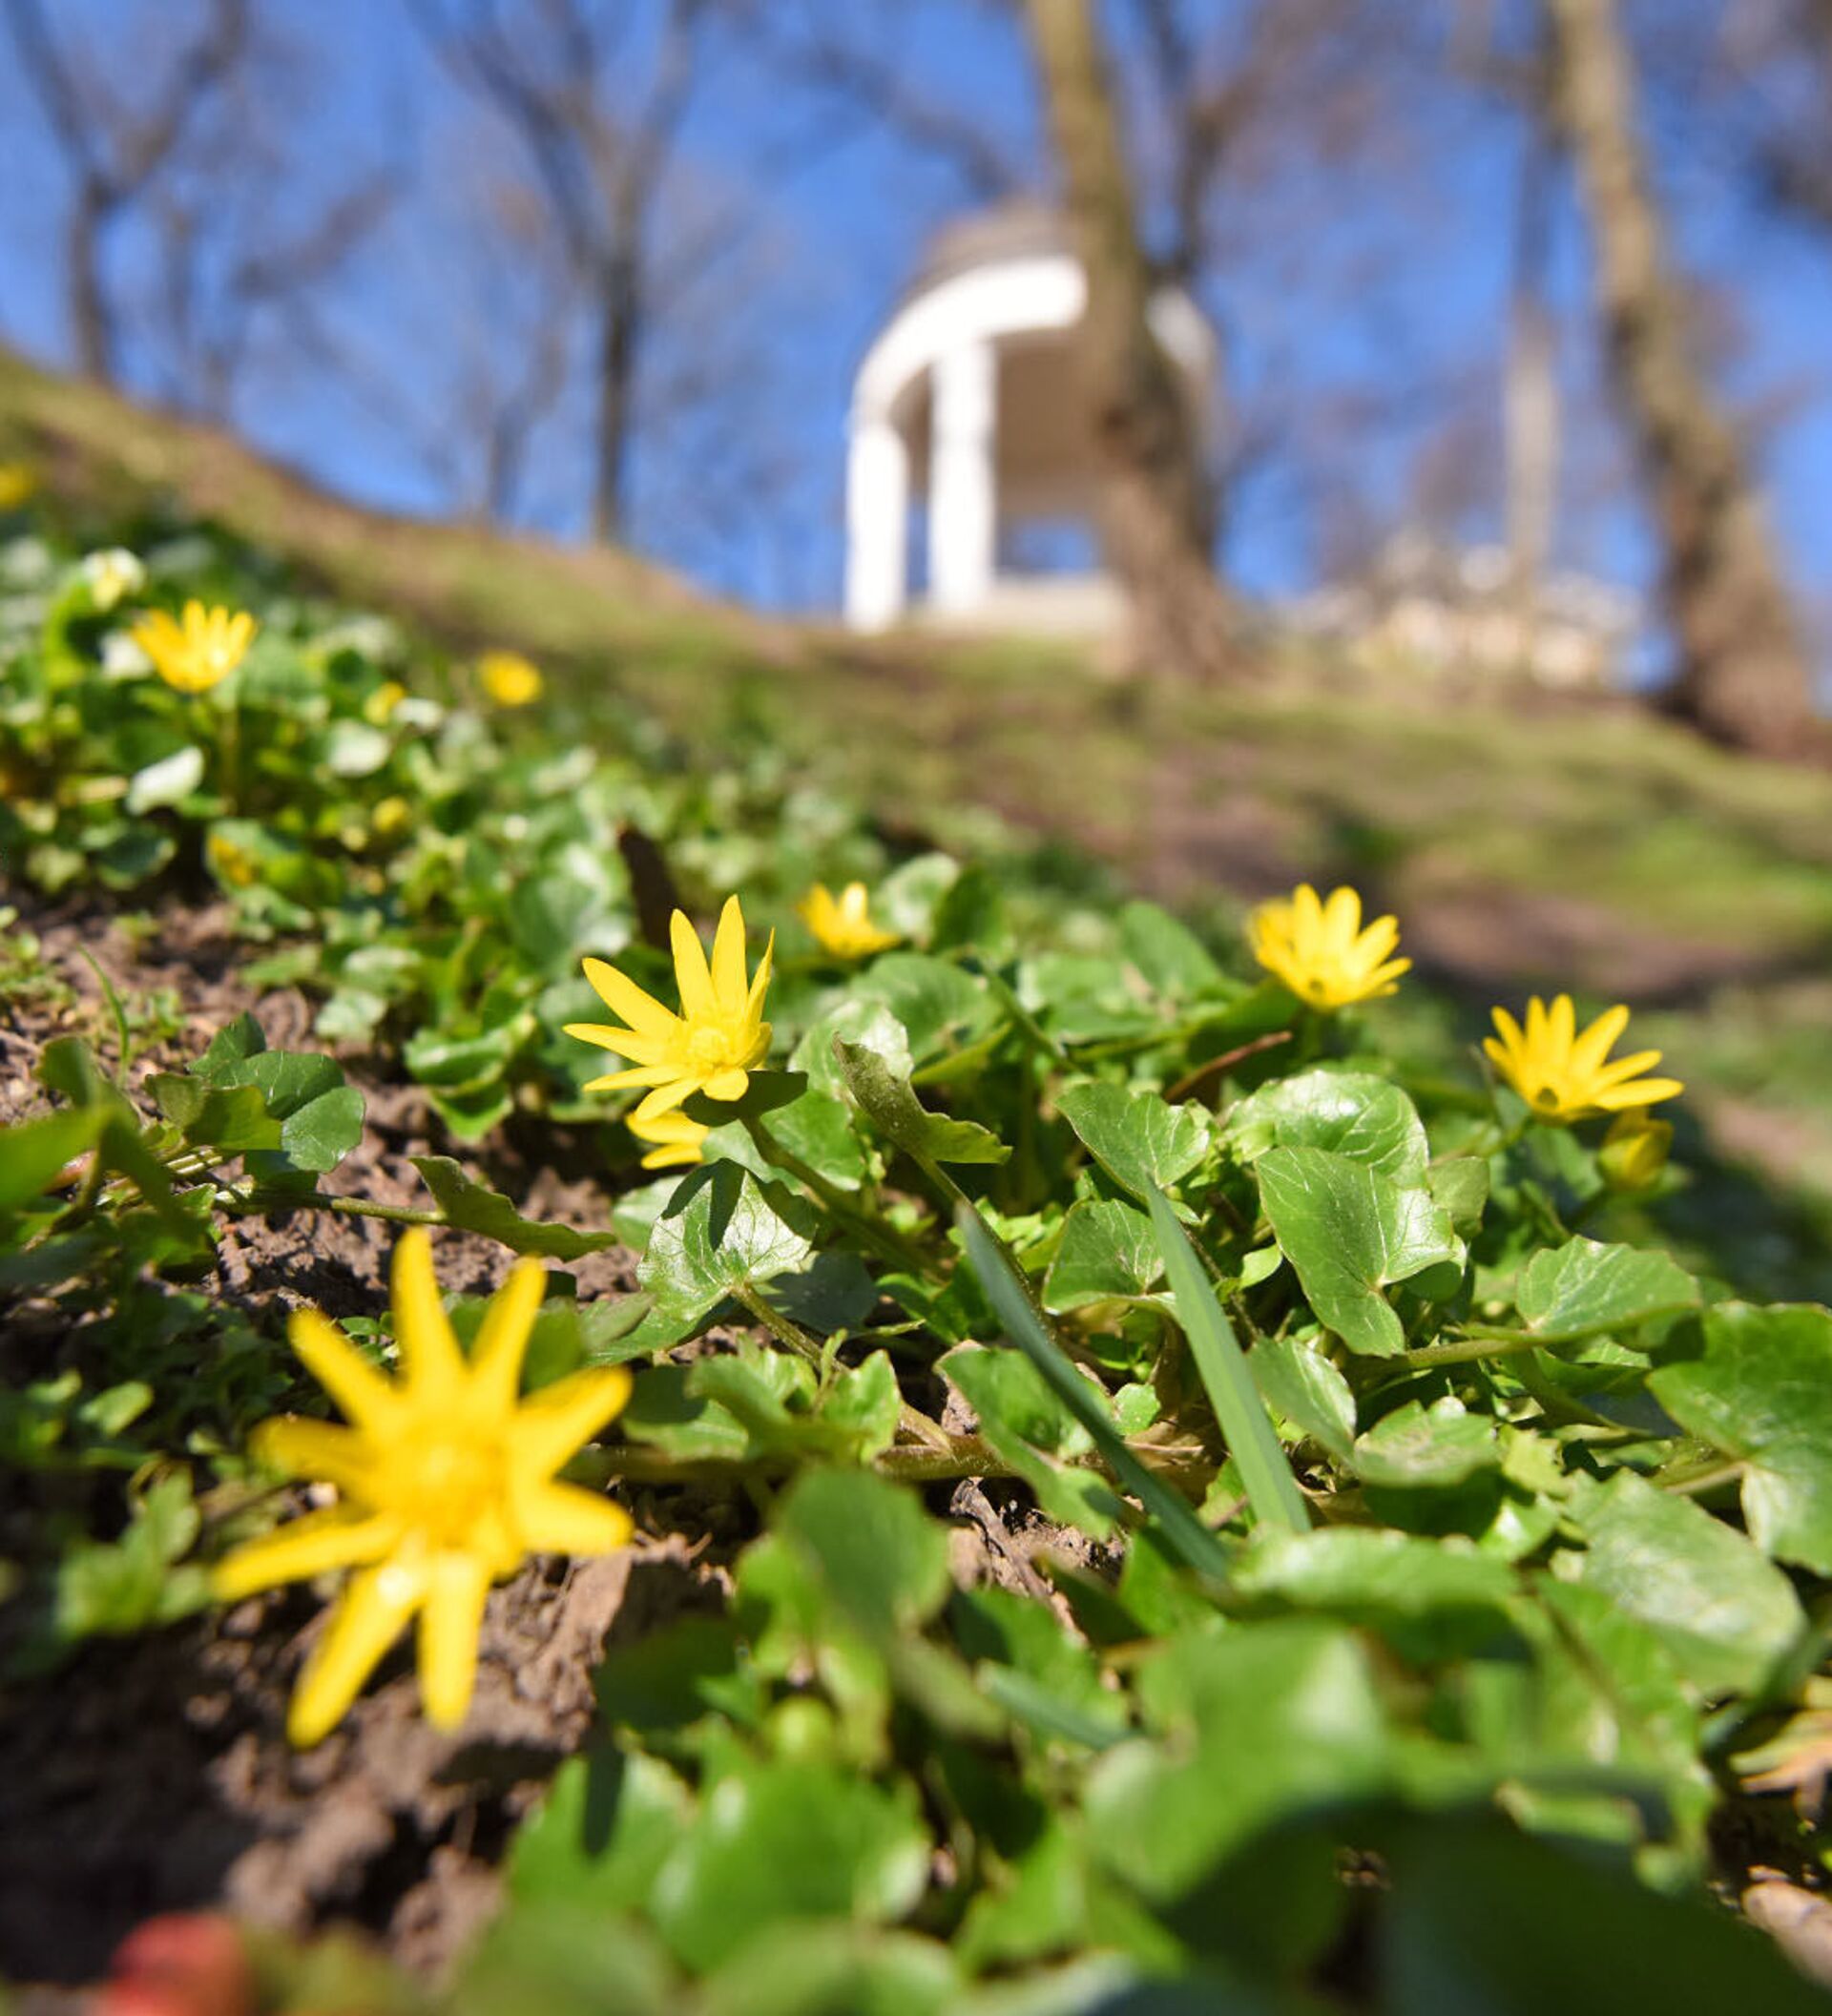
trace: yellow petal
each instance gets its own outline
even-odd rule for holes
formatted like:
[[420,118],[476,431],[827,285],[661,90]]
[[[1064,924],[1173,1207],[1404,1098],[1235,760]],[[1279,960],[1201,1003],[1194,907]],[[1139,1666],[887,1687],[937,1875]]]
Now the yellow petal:
[[[589,1092],[620,1090],[635,1087],[652,1087],[671,1083],[680,1076],[679,1068],[671,1063],[639,1065],[611,1073],[590,1082],[583,1089]],[[694,1081],[687,1079],[690,1090]]]
[[1547,1025],[1549,1040],[1555,1045],[1561,1054],[1568,1056],[1574,1041],[1575,1026],[1574,1005],[1570,994],[1560,993],[1554,1000],[1549,1012]]
[[[677,1077],[656,1085],[637,1106],[632,1117],[635,1121],[647,1122],[677,1109],[700,1087],[700,1081],[692,1077]],[[616,1080],[605,1080],[604,1084],[655,1082],[631,1072],[617,1074]]]
[[546,1270],[536,1258],[519,1259],[489,1304],[472,1346],[472,1390],[479,1401],[506,1410],[514,1405],[527,1344],[546,1289]]
[[1333,942],[1345,944],[1354,938],[1360,927],[1362,908],[1359,893],[1351,887],[1345,885],[1335,888],[1323,907],[1322,920],[1324,933]]
[[263,1463],[297,1478],[327,1482],[345,1491],[367,1497],[364,1486],[376,1467],[376,1452],[366,1437],[359,1430],[298,1417],[281,1417],[260,1424],[249,1438],[250,1450]]
[[387,1379],[360,1353],[344,1333],[319,1312],[309,1308],[297,1311],[289,1318],[288,1336],[294,1352],[348,1420],[365,1428],[382,1429],[397,1418],[402,1398]]
[[358,1515],[340,1506],[304,1515],[274,1532],[237,1548],[211,1570],[211,1588],[218,1602],[232,1603],[257,1591],[378,1560],[395,1545],[399,1534],[398,1522],[385,1515]]
[[425,1596],[425,1572],[398,1562],[387,1562],[357,1574],[333,1613],[327,1629],[302,1673],[291,1702],[287,1724],[289,1738],[302,1748],[315,1744],[337,1724]]
[[545,1483],[531,1487],[518,1496],[516,1514],[523,1543],[529,1551],[592,1556],[614,1551],[628,1543],[633,1528],[628,1513],[613,1501],[577,1486],[557,1483]]
[[588,957],[583,962],[585,976],[609,1008],[635,1031],[664,1037],[677,1020],[671,1011],[634,981],[604,961]]
[[690,1022],[717,1020],[717,1001],[705,954],[686,914],[677,908],[671,919],[671,939],[677,981],[680,995],[682,1018]]
[[711,966],[712,988],[723,1013],[735,1016],[742,1011],[747,996],[744,953],[745,927],[739,899],[735,893],[725,903],[715,935]]
[[1614,1112],[1679,1096],[1684,1091],[1683,1082],[1666,1078],[1648,1078],[1603,1089],[1595,1094],[1594,1103],[1601,1111]]
[[429,1237],[424,1227],[415,1226],[403,1233],[395,1247],[391,1274],[391,1294],[398,1347],[406,1379],[422,1399],[456,1397],[463,1378],[463,1358],[440,1298]]
[[629,1397],[632,1377],[625,1367],[592,1368],[575,1373],[534,1394],[516,1413],[508,1428],[513,1473],[526,1483],[543,1479],[561,1466],[575,1451],[617,1415]]
[[1598,1016],[1572,1045],[1571,1065],[1573,1071],[1587,1075],[1602,1067],[1609,1051],[1626,1029],[1630,1019],[1630,1009],[1624,1005],[1618,1004]]
[[755,1022],[760,1018],[771,977],[775,931],[771,931],[751,985],[745,1007],[746,1019]]
[[427,1720],[437,1729],[453,1730],[463,1723],[473,1693],[480,1630],[490,1580],[487,1566],[469,1555],[447,1552],[433,1562],[419,1628],[418,1663],[422,1700]]
[[701,1088],[707,1097],[722,1102],[735,1102],[742,1099],[748,1089],[748,1073],[742,1069],[729,1069],[718,1072],[707,1078]]

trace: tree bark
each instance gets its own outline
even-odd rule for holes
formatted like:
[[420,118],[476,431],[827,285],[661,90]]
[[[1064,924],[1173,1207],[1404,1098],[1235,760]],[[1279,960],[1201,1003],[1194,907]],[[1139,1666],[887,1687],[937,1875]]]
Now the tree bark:
[[627,256],[615,255],[608,261],[598,290],[597,405],[594,441],[592,530],[594,541],[616,542],[623,532],[626,518],[628,460],[634,408],[635,380],[643,290],[639,257],[629,247]]
[[1089,0],[1026,0],[1071,224],[1088,280],[1080,355],[1104,467],[1102,527],[1108,555],[1133,601],[1136,649],[1144,669],[1210,679],[1227,676],[1236,669],[1230,608],[1201,537],[1204,497],[1192,421],[1176,371],[1150,328],[1151,275],[1138,240],[1133,186],[1124,155],[1110,77]]
[[66,228],[66,289],[73,343],[80,374],[101,384],[114,382],[114,329],[101,267],[103,231],[113,208],[105,193],[94,179],[83,178],[75,195]]
[[1613,377],[1636,439],[1665,551],[1664,596],[1679,647],[1680,668],[1672,696],[1676,708],[1718,739],[1763,753],[1793,754],[1812,732],[1813,713],[1807,662],[1774,552],[1771,534],[1735,431],[1687,351],[1684,302],[1667,266],[1661,225],[1636,134],[1633,61],[1612,0],[1546,0],[1551,26],[1552,87],[1557,117],[1573,155],[1593,234],[1599,296]]

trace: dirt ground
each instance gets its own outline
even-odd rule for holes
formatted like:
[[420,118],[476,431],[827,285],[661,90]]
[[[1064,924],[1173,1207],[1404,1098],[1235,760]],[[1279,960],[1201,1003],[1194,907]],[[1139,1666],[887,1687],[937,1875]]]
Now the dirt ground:
[[[502,1846],[561,1760],[586,1741],[593,1715],[590,1676],[603,1652],[721,1600],[731,1558],[754,1528],[749,1503],[717,1487],[624,1488],[639,1537],[625,1554],[573,1565],[538,1560],[489,1597],[474,1704],[462,1734],[441,1736],[419,1718],[410,1644],[398,1646],[341,1729],[312,1753],[294,1753],[282,1735],[286,1695],[324,1615],[309,1587],[281,1591],[135,1638],[93,1640],[47,1676],[0,1682],[0,1979],[73,1984],[98,1976],[119,1938],[149,1913],[219,1905],[275,1929],[304,1933],[332,1921],[364,1927],[415,1971],[437,1975],[491,1911]],[[123,930],[82,906],[34,906],[22,918],[61,987],[0,1012],[0,1120],[44,1105],[31,1071],[44,1042],[56,1033],[85,1034],[112,1063],[112,1026],[85,948],[123,993],[144,998],[175,987],[186,1011],[183,1033],[157,1043],[129,1072],[132,1083],[193,1055],[219,1027],[248,1008],[275,1047],[314,1047],[309,1004],[291,989],[255,995],[241,979],[222,913],[210,906],[163,912],[151,935]],[[281,1311],[307,1301],[341,1317],[383,1311],[393,1226],[313,1210],[227,1224],[205,1293],[240,1304],[270,1332]],[[973,1481],[938,1487],[936,1507],[954,1514],[956,1578],[1041,1592],[1040,1552],[1086,1553],[1009,1486]],[[325,1186],[387,1203],[426,1204],[408,1156],[436,1147],[417,1091],[378,1081],[372,1060],[344,1059],[369,1102],[364,1139]],[[535,1216],[595,1231],[605,1223],[606,1193],[588,1174],[514,1162],[512,1152],[482,1170]],[[44,1304],[0,1305],[0,1371],[8,1382],[40,1376],[58,1341]],[[493,1242],[447,1232],[438,1235],[441,1281],[471,1294],[495,1286],[511,1261]],[[571,1264],[582,1299],[631,1288],[635,1256],[616,1247]],[[18,1481],[0,1485],[0,1554],[8,1521],[42,1516]],[[11,1633],[0,1610],[0,1673]]]

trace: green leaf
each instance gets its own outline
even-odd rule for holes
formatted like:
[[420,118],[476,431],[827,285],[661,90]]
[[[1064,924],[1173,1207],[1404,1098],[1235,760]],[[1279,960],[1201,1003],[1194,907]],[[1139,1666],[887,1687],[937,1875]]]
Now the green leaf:
[[1256,1518],[1262,1525],[1301,1532],[1310,1528],[1309,1509],[1275,1434],[1239,1342],[1167,1198],[1154,1189],[1149,1199],[1152,1222],[1174,1297],[1176,1314]]
[[655,1922],[677,1959],[699,1971],[730,1960],[760,1934],[791,1921],[840,1920],[853,1924],[892,1922],[913,1909],[926,1885],[931,1848],[912,1787],[906,1781],[886,1790],[838,1766],[800,1761],[744,1765],[721,1777],[703,1800],[698,1816],[667,1861],[655,1886]]
[[1461,1265],[1466,1252],[1447,1216],[1423,1188],[1400,1186],[1369,1165],[1317,1148],[1276,1148],[1263,1154],[1258,1164],[1262,1201],[1279,1245],[1294,1267],[1313,1310],[1352,1350],[1366,1355],[1395,1355],[1405,1347],[1402,1324],[1381,1290],[1444,1262]]
[[1492,1421],[1487,1415],[1468,1413],[1457,1399],[1447,1396],[1427,1407],[1413,1400],[1391,1412],[1355,1442],[1349,1461],[1366,1485],[1398,1489],[1451,1487],[1482,1470],[1497,1467],[1502,1458]]
[[944,1118],[923,1108],[906,1079],[897,1077],[876,1051],[835,1035],[832,1044],[850,1097],[884,1137],[913,1155],[934,1163],[1000,1164],[1008,1159],[1011,1151],[988,1130],[970,1121]]
[[965,2006],[963,1983],[947,1946],[908,1932],[859,1926],[830,1920],[809,1924],[786,1923],[761,1932],[703,1985],[703,2016],[945,2016]]
[[1211,1122],[1205,1111],[1190,1104],[1173,1107],[1154,1091],[1134,1091],[1103,1080],[1068,1087],[1058,1097],[1058,1110],[1094,1159],[1118,1187],[1144,1205],[1155,1190],[1171,1190],[1202,1160],[1211,1143]]
[[1352,1390],[1340,1369],[1320,1352],[1293,1338],[1266,1339],[1254,1346],[1246,1361],[1261,1394],[1277,1413],[1341,1463],[1347,1463],[1355,1433],[1356,1410]]
[[1215,988],[1224,978],[1220,966],[1190,928],[1157,905],[1141,900],[1125,904],[1119,914],[1121,947],[1127,958],[1157,993],[1176,999],[1200,994]]
[[40,1196],[68,1163],[93,1147],[102,1125],[102,1112],[97,1108],[53,1114],[0,1128],[0,1211],[10,1211]]
[[654,1758],[601,1748],[565,1761],[553,1777],[538,1811],[515,1831],[505,1869],[510,1897],[578,1903],[605,1913],[640,1909],[668,1854],[692,1818],[693,1800],[688,1789],[671,1770]]
[[1570,1515],[1589,1545],[1568,1571],[1582,1585],[1599,1590],[1656,1632],[1695,1685],[1707,1692],[1758,1688],[1801,1630],[1804,1619],[1789,1579],[1746,1538],[1684,1496],[1665,1492],[1631,1472],[1620,1471],[1604,1486],[1583,1479],[1569,1505]]
[[1093,1439],[1028,1358],[1014,1352],[966,1343],[943,1358],[941,1367],[978,1417],[980,1432],[1000,1458],[1030,1485],[1046,1515],[1101,1539],[1111,1535],[1120,1507],[1109,1479],[1077,1462],[1093,1448]]
[[522,1216],[508,1198],[470,1178],[456,1161],[443,1156],[424,1155],[409,1157],[452,1227],[489,1237],[516,1254],[568,1262],[618,1243],[615,1233],[586,1234],[564,1226],[540,1223]]
[[874,1638],[909,1632],[935,1615],[949,1589],[947,1537],[913,1492],[866,1471],[819,1469],[803,1472],[781,1501],[773,1528],[817,1569],[823,1587],[856,1626]]
[[851,987],[854,999],[882,1002],[906,1029],[913,1062],[918,1067],[981,1044],[1002,1025],[1003,1012],[981,980],[951,962],[918,953],[891,951],[878,957]]
[[1433,1198],[1448,1216],[1457,1234],[1470,1239],[1480,1228],[1489,1194],[1490,1174],[1488,1160],[1474,1155],[1456,1155],[1428,1167],[1426,1181]]
[[1283,1819],[1363,1801],[1384,1786],[1389,1773],[1386,1729],[1367,1654],[1350,1631],[1323,1621],[1293,1618],[1175,1639],[1140,1670],[1139,1690],[1155,1740],[1131,1740],[1110,1751],[1093,1765],[1086,1798],[1092,1842],[1104,1862],[1150,1900],[1169,1903]]
[[190,744],[136,771],[131,779],[125,801],[127,810],[135,816],[158,808],[176,805],[195,792],[203,779],[205,767],[204,750]]
[[177,1126],[187,1144],[211,1148],[226,1158],[257,1151],[278,1151],[281,1144],[281,1123],[270,1113],[265,1096],[256,1085],[230,1086],[207,1083],[192,1075],[161,1072],[150,1075],[145,1086],[163,1116]]
[[1567,1342],[1697,1308],[1700,1299],[1697,1282],[1666,1255],[1576,1237],[1560,1247],[1537,1252],[1522,1271],[1516,1288],[1516,1304],[1525,1325],[1547,1343]]
[[1759,1308],[1736,1302],[1712,1310],[1704,1321],[1704,1357],[1662,1366],[1647,1382],[1655,1396],[1680,1426],[1746,1465],[1741,1490],[1745,1520],[1752,1538],[1768,1552],[1823,1576],[1832,1575],[1832,1312],[1811,1304]]
[[1416,1186],[1425,1180],[1428,1157],[1426,1131],[1412,1101],[1400,1088],[1373,1074],[1319,1068],[1270,1083],[1240,1101],[1229,1113],[1225,1135],[1244,1160],[1253,1161],[1275,1147],[1322,1149],[1363,1163],[1404,1186]]
[[1011,1341],[1022,1350],[1090,1436],[1120,1485],[1135,1495],[1162,1528],[1166,1542],[1190,1568],[1213,1580],[1225,1581],[1228,1557],[1218,1539],[1200,1524],[1188,1503],[1143,1465],[1123,1442],[1104,1407],[1089,1390],[1032,1301],[1023,1277],[968,1199],[958,1200],[954,1217],[968,1261]]
[[696,1324],[737,1289],[806,1268],[814,1256],[812,1242],[781,1211],[752,1175],[730,1163],[719,1163],[693,1173],[680,1184],[655,1225],[637,1275],[641,1285],[654,1297],[656,1317],[660,1322]]
[[1114,1199],[1076,1203],[1064,1220],[1061,1241],[1049,1271],[1041,1298],[1045,1308],[1051,1313],[1065,1313],[1093,1304],[1118,1299],[1136,1300],[1147,1297],[1163,1269],[1149,1219],[1131,1206]]
[[1508,1632],[1505,1608],[1515,1593],[1515,1576],[1506,1564],[1466,1547],[1392,1530],[1337,1527],[1296,1535],[1270,1530],[1257,1533],[1236,1564],[1236,1590],[1242,1595],[1278,1598],[1296,1608],[1379,1629],[1405,1655],[1424,1660],[1474,1651]]

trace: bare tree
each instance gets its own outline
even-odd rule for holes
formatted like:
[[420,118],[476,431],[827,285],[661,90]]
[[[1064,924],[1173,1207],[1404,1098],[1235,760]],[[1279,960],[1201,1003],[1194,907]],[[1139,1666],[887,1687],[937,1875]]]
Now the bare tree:
[[543,0],[509,27],[495,0],[415,0],[415,10],[432,45],[458,81],[508,121],[524,145],[594,323],[592,522],[593,537],[612,540],[624,530],[638,366],[648,325],[651,273],[650,229],[658,192],[696,85],[706,0],[664,0],[655,51],[640,92],[618,91],[618,80],[636,67],[628,45],[638,10],[586,0]]
[[1027,11],[1072,226],[1088,279],[1081,354],[1105,473],[1101,512],[1105,544],[1135,605],[1140,652],[1147,663],[1196,676],[1217,677],[1234,670],[1230,611],[1205,545],[1203,487],[1190,412],[1173,365],[1152,332],[1149,317],[1154,277],[1140,244],[1135,191],[1119,131],[1113,83],[1089,0],[1027,0]]
[[75,183],[64,235],[67,308],[78,368],[88,377],[112,382],[119,372],[118,313],[107,280],[106,242],[112,227],[156,185],[208,101],[238,63],[248,34],[247,0],[212,0],[201,27],[180,49],[162,80],[127,97],[110,87],[93,55],[59,43],[39,0],[6,0],[6,10],[21,73],[28,81]]
[[1685,302],[1671,272],[1637,132],[1633,61],[1612,0],[1548,0],[1554,112],[1575,161],[1594,237],[1598,290],[1613,381],[1638,443],[1665,551],[1665,594],[1682,657],[1675,704],[1708,732],[1734,744],[1777,753],[1796,751],[1811,717],[1809,674],[1759,497],[1747,472],[1738,438],[1688,353]]

